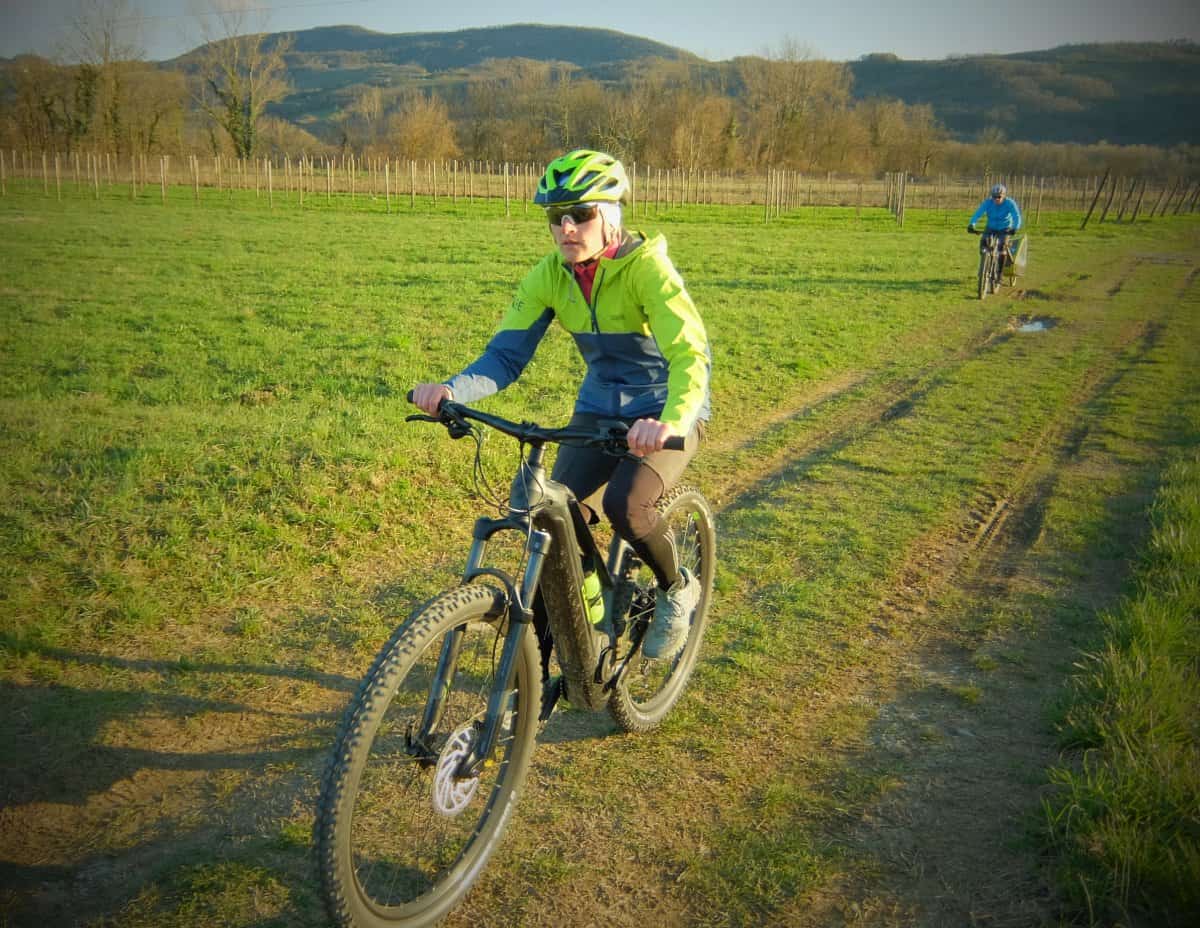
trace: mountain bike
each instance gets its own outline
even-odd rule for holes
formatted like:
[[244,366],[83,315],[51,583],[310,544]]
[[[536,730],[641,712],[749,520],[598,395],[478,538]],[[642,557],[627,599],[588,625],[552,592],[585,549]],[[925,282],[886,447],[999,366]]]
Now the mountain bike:
[[972,229],[972,234],[981,235],[978,275],[978,298],[983,301],[989,293],[998,293],[1002,282],[1002,271],[1001,252],[1005,235],[992,230],[979,231]]
[[[474,437],[476,483],[483,482],[480,454],[484,426],[516,439],[522,447],[514,479],[498,517],[478,517],[461,583],[417,608],[382,647],[345,714],[322,783],[315,828],[320,877],[328,911],[342,928],[415,928],[435,924],[463,898],[498,846],[522,790],[538,734],[560,700],[591,711],[607,711],[623,730],[640,733],[654,728],[680,699],[698,658],[711,598],[715,564],[715,528],[710,506],[696,489],[679,485],[659,502],[671,530],[680,562],[702,586],[683,646],[671,657],[650,661],[640,651],[654,609],[656,588],[653,575],[623,540],[615,536],[603,558],[576,500],[565,486],[546,478],[545,445],[556,443],[597,447],[615,455],[629,454],[620,423],[589,431],[518,423],[445,400],[437,417],[409,416],[410,421],[440,422],[454,438]],[[583,588],[585,569],[599,574],[605,608],[604,631],[592,624]],[[511,573],[486,563],[489,544],[514,538],[519,563]],[[667,447],[682,448],[682,439],[670,439]]]

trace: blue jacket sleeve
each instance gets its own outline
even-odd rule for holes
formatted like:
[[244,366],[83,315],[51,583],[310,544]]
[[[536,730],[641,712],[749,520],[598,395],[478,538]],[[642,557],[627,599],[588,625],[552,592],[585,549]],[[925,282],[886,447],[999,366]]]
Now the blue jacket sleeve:
[[456,375],[445,382],[458,402],[471,403],[504,389],[519,377],[532,358],[554,315],[553,310],[546,307],[544,299],[535,291],[536,267],[522,282],[496,333],[489,342],[481,356]]
[[977,221],[986,214],[988,205],[990,201],[986,199],[981,202],[981,204],[970,219],[968,225],[974,226]]

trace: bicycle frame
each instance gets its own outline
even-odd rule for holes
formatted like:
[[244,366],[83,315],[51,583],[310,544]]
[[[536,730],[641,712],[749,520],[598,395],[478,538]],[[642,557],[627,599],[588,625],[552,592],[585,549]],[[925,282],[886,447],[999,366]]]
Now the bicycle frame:
[[[522,460],[510,491],[509,516],[501,518],[480,517],[474,525],[473,540],[463,575],[464,584],[485,576],[502,582],[507,594],[509,628],[497,666],[481,734],[458,767],[460,777],[476,777],[485,759],[490,756],[502,725],[522,640],[533,621],[533,601],[540,590],[545,600],[555,649],[571,701],[593,710],[604,708],[612,682],[603,680],[601,660],[583,598],[581,557],[589,557],[597,570],[602,588],[612,591],[614,573],[618,570],[627,545],[618,538],[610,551],[610,563],[603,562],[590,531],[576,532],[575,526],[584,519],[570,490],[545,476],[543,443],[532,442],[527,457]],[[527,560],[519,583],[502,570],[484,565],[489,540],[502,531],[517,531],[528,537]],[[422,743],[440,720],[445,683],[454,672],[461,633],[446,638],[416,743]],[[543,573],[549,565],[557,582],[542,584]],[[586,539],[587,549],[581,550],[579,537]]]

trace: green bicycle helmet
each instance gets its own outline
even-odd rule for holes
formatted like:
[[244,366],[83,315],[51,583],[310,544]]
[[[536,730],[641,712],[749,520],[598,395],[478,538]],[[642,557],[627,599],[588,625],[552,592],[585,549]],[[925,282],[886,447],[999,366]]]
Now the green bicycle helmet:
[[596,202],[619,202],[629,190],[629,180],[621,163],[611,156],[594,150],[576,149],[551,161],[539,181],[533,203],[543,206],[560,206]]

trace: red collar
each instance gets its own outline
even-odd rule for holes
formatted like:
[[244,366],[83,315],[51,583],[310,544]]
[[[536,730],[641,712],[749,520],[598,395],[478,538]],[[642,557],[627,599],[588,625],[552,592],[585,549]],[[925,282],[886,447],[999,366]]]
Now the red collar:
[[573,265],[572,270],[586,301],[591,302],[593,286],[600,258],[614,258],[620,246],[620,239],[614,239],[601,253],[585,262],[580,262]]

